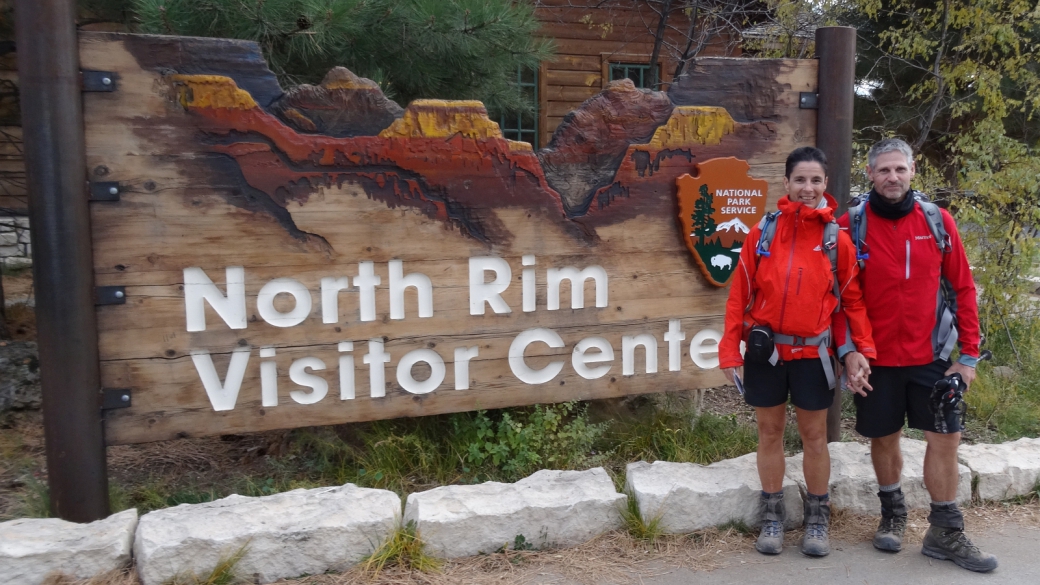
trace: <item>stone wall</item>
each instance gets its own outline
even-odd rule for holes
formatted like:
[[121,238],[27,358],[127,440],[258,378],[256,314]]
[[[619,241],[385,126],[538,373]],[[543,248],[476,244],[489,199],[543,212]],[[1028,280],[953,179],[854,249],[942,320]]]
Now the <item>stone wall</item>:
[[4,267],[11,268],[27,266],[32,264],[32,255],[29,226],[29,218],[25,216],[0,216],[0,262]]
[[[402,501],[391,491],[346,486],[301,490],[255,498],[234,495],[214,502],[165,508],[140,516],[132,509],[90,524],[75,524],[55,519],[21,519],[0,523],[0,561],[5,585],[42,585],[53,571],[84,579],[134,562],[144,585],[159,585],[180,574],[204,575],[223,558],[239,554],[238,571],[253,583],[271,583],[282,578],[344,570],[374,551],[406,523],[414,528],[432,554],[443,557],[460,557],[519,547],[549,548],[575,545],[622,526],[620,513],[629,497],[634,497],[644,518],[659,517],[666,532],[685,533],[739,519],[755,526],[760,489],[755,453],[705,466],[686,463],[631,463],[626,471],[628,495],[619,493],[603,468],[580,471],[540,471],[513,484],[490,482],[477,485],[447,486],[409,495],[402,514]],[[1022,439],[1004,444],[962,446],[958,501],[985,500],[1002,500],[1032,493],[1040,481],[1040,439]],[[869,515],[878,515],[877,486],[866,445],[832,442],[831,503],[836,508]],[[904,439],[901,446],[908,464],[902,477],[910,508],[927,508],[929,502],[922,483],[924,442]],[[803,492],[800,454],[788,459],[784,488],[795,525],[800,518]]]

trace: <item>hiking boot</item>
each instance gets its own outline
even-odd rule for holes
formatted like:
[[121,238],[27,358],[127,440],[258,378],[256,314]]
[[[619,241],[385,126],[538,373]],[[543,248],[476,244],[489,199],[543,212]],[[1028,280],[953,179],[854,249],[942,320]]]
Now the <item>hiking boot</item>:
[[809,494],[804,502],[805,534],[802,541],[801,552],[809,556],[821,557],[830,554],[828,535],[830,512],[829,498]]
[[950,560],[962,568],[978,572],[989,572],[998,567],[996,556],[983,552],[968,539],[962,529],[942,527],[931,525],[923,540],[922,554],[932,558],[943,560]]
[[761,500],[762,510],[762,525],[760,534],[755,545],[756,550],[763,554],[775,555],[782,552],[783,545],[784,523],[786,519],[783,497],[783,491],[778,493],[768,494],[763,493]]
[[900,551],[907,524],[907,511],[905,503],[905,498],[900,488],[893,491],[880,491],[878,495],[881,502],[881,508],[882,518],[873,540],[874,547],[880,550],[894,552]]
[[878,549],[884,551],[896,552],[900,551],[907,524],[907,515],[902,516],[882,517],[878,528],[875,533],[873,540],[873,546]]

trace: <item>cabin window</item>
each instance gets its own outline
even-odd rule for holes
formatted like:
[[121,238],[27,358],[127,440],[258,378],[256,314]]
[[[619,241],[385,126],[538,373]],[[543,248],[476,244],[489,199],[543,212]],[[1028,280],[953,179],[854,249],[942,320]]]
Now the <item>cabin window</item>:
[[628,63],[619,63],[611,62],[609,70],[610,72],[610,81],[613,81],[627,78],[631,80],[637,88],[649,88],[650,78],[650,64]]
[[502,112],[499,117],[499,124],[505,139],[530,143],[534,149],[538,149],[538,136],[539,132],[538,123],[538,73],[537,69],[518,67],[516,81],[524,100],[531,105],[530,112]]

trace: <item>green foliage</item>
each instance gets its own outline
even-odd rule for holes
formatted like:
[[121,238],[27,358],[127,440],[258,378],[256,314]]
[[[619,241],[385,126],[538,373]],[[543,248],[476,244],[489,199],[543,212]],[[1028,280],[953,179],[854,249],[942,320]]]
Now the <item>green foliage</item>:
[[755,451],[757,447],[757,433],[753,426],[741,422],[731,415],[725,417],[707,413],[694,418],[688,414],[659,410],[642,415],[638,421],[614,425],[606,438],[615,445],[615,458],[624,461],[651,461],[659,460],[707,464]]
[[428,573],[439,571],[443,565],[442,561],[427,554],[423,543],[417,532],[414,522],[409,522],[404,527],[400,527],[374,552],[363,560],[361,566],[364,572],[374,576],[388,566],[397,566],[411,570]]
[[589,424],[584,408],[572,402],[554,405],[542,405],[514,411],[499,411],[496,416],[489,416],[488,411],[479,411],[467,417],[458,416],[453,419],[454,431],[465,446],[464,458],[470,464],[478,468],[490,464],[508,477],[520,478],[542,467],[565,469],[577,467],[588,462],[593,445],[603,434],[606,424]]
[[254,40],[259,43],[272,68],[284,83],[317,83],[332,66],[341,65],[378,82],[389,96],[405,104],[415,98],[480,99],[490,108],[524,112],[531,107],[522,100],[514,81],[518,67],[534,68],[553,54],[551,42],[533,37],[539,26],[530,3],[507,0],[270,0],[251,2],[232,0],[129,0],[137,27],[141,32]]
[[[995,364],[984,362],[979,364],[977,377],[965,397],[968,404],[967,429],[969,434],[980,440],[996,442],[1015,439],[1025,436],[1034,437],[1040,436],[1040,343],[1033,340],[1040,340],[1040,323],[1035,319],[1018,318],[1010,321],[1008,331],[995,333],[987,342],[987,347],[995,354]],[[994,373],[995,366],[1002,366],[1001,376]],[[1020,343],[1012,348],[1010,339],[1018,339]],[[1022,358],[1020,364],[1016,357],[1016,353]]]

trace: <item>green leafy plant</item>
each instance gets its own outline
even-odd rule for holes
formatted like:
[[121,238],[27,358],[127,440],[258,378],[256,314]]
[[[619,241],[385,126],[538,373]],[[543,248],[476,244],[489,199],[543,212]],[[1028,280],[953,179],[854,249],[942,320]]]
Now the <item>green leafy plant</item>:
[[542,467],[569,469],[576,467],[588,461],[594,444],[604,433],[607,424],[593,424],[588,421],[584,407],[570,402],[556,405],[543,405],[509,411],[500,411],[494,415],[486,411],[478,411],[469,417],[458,417],[453,420],[454,429],[464,445],[464,456],[467,463],[477,467],[490,465],[501,470],[506,477],[519,478]]

